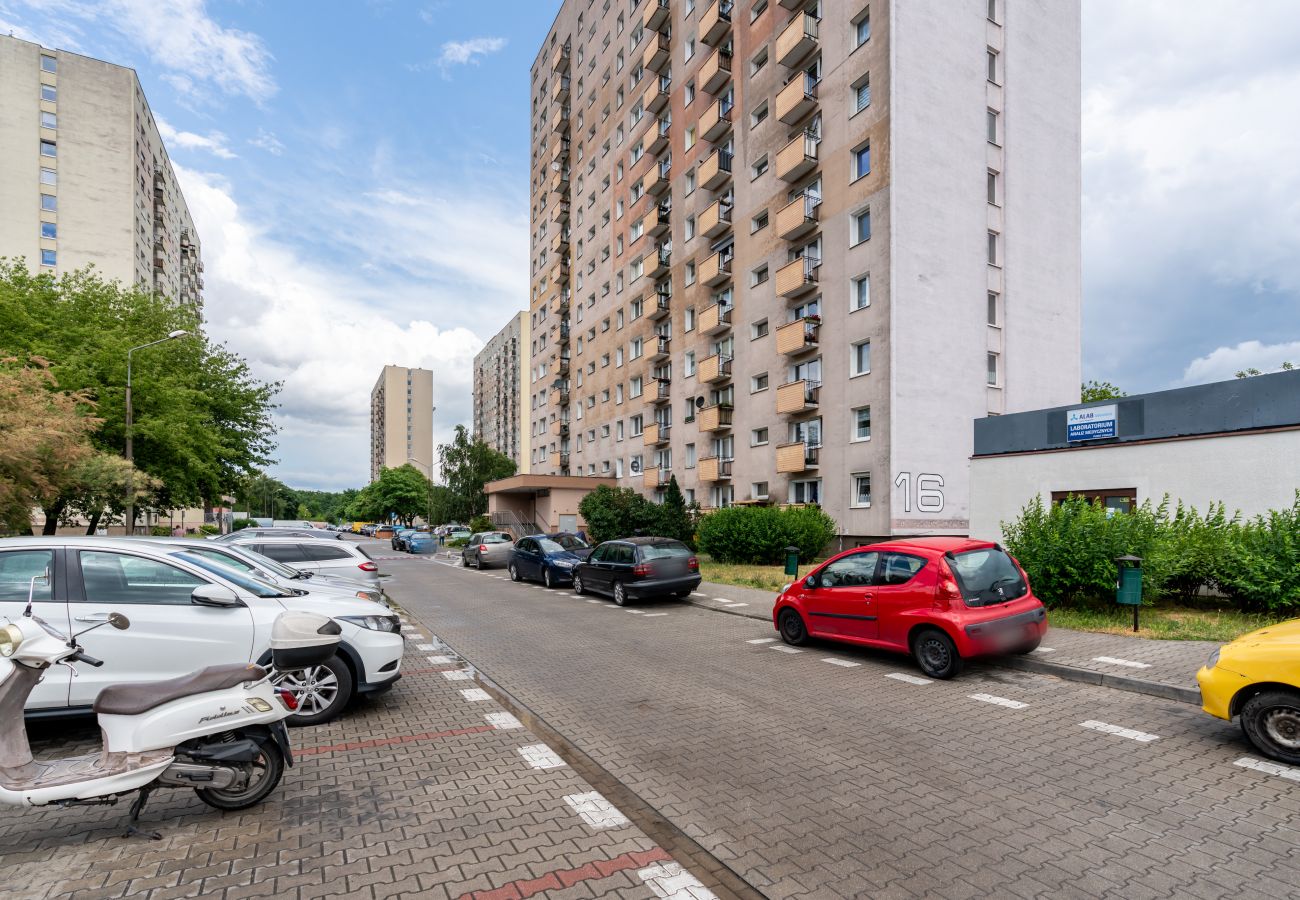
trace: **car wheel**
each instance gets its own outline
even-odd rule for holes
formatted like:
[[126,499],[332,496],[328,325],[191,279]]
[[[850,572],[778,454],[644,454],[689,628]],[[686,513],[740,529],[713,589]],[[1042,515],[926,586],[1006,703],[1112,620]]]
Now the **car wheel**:
[[621,582],[616,582],[613,593],[613,601],[619,606],[627,606],[628,598],[624,586]]
[[575,574],[573,578],[573,589],[575,594],[581,595],[585,594],[585,588],[580,575]]
[[927,676],[937,679],[949,679],[960,673],[963,662],[954,642],[946,633],[935,628],[926,628],[917,634],[912,643],[912,654],[918,665]]
[[806,643],[808,639],[808,634],[802,618],[796,610],[788,608],[780,614],[778,620],[779,632],[783,641],[788,644],[798,646]]
[[552,589],[554,586],[552,573],[549,567],[543,567],[543,580],[544,586],[548,589]]
[[1248,739],[1262,754],[1276,760],[1293,765],[1300,764],[1300,693],[1279,690],[1261,692],[1248,700],[1242,708],[1240,716],[1242,729]]
[[277,685],[289,689],[298,700],[298,712],[286,719],[288,725],[295,726],[306,726],[322,724],[335,718],[343,711],[353,694],[353,678],[348,666],[336,654],[320,666],[287,672],[275,681]]
[[475,556],[475,568],[479,570],[483,570],[483,563],[482,558],[480,554],[476,553]]
[[521,578],[518,572],[517,566],[513,563],[511,563],[508,568],[509,576],[512,582],[519,582]]

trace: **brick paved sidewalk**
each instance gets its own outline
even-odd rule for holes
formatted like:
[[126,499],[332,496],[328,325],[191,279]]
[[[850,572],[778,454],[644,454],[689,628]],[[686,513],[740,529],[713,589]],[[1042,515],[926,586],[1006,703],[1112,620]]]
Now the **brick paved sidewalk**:
[[[291,730],[297,762],[268,801],[243,813],[221,813],[207,807],[189,790],[156,792],[141,823],[162,833],[162,841],[121,838],[127,805],[73,809],[7,809],[0,823],[0,893],[12,898],[207,897],[353,897],[488,898],[667,897],[700,900],[714,895],[474,682],[472,671],[422,625],[410,624],[403,680],[389,693],[361,703],[329,725]],[[33,747],[42,758],[92,750],[98,737],[91,722],[34,723]]]

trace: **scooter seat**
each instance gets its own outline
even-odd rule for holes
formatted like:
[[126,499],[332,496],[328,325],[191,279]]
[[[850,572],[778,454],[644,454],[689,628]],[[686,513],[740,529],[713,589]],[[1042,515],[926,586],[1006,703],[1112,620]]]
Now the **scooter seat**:
[[171,701],[194,695],[226,689],[247,682],[258,681],[266,676],[266,671],[256,664],[227,664],[208,667],[180,678],[143,683],[127,683],[108,686],[99,693],[93,705],[94,712],[102,714],[137,715],[148,711]]

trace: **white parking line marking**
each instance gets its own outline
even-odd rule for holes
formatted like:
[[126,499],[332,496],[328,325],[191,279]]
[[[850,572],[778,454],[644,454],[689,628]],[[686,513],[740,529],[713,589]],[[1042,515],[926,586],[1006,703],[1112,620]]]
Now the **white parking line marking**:
[[673,862],[655,865],[638,871],[638,875],[655,896],[664,900],[716,900],[716,895],[705,887],[695,876],[683,870],[680,864]]
[[401,631],[405,633],[410,633],[416,631],[416,629],[414,626],[404,625],[401,627]]
[[1248,757],[1244,757],[1235,761],[1234,765],[1266,774],[1274,775],[1293,781],[1300,782],[1300,768],[1293,767]]
[[427,643],[422,644],[418,644],[417,647],[418,650],[427,652],[434,651],[438,649],[438,645]]
[[746,641],[746,643],[753,644],[763,644],[774,643],[778,638],[767,638],[751,639]]
[[632,614],[640,615],[644,615],[646,614],[644,610],[632,609],[626,609],[625,611]]
[[1093,661],[1107,664],[1118,665],[1127,667],[1143,669],[1152,667],[1150,664],[1106,656],[1093,657]]
[[660,612],[656,613],[645,613],[644,617],[660,617],[670,615],[667,613]]
[[566,763],[550,748],[544,744],[536,744],[516,748],[518,752],[530,766],[536,769],[549,769],[565,767]]
[[769,649],[785,653],[792,654],[802,653],[803,651],[796,648],[785,646],[770,646],[765,649]]
[[590,826],[597,829],[620,827],[629,824],[629,820],[598,792],[593,792],[564,796],[564,802]]
[[445,679],[450,681],[463,680],[468,680],[472,679],[472,673],[468,670],[463,669],[459,670],[445,671],[441,673]]
[[1023,709],[1028,707],[1027,703],[1013,700],[983,693],[979,693],[970,695],[970,699],[1001,706],[1011,709]]
[[467,701],[474,702],[486,701],[491,699],[491,695],[486,691],[480,688],[474,688],[470,689],[464,689],[459,692]]
[[588,598],[586,602],[590,603],[595,604],[601,603],[601,601],[596,599],[592,599]]
[[1115,725],[1094,720],[1090,720],[1080,723],[1082,727],[1101,732],[1118,736],[1145,743],[1152,742],[1158,740],[1158,736]]
[[932,680],[904,673],[889,673],[885,677],[896,680],[915,685],[924,685],[932,683]]
[[861,665],[860,663],[834,658],[825,658],[821,661],[831,664],[846,668],[857,667]]
[[730,603],[734,602],[730,598],[718,597],[711,598],[716,602],[726,603]]
[[735,608],[747,606],[750,604],[743,602],[732,602],[727,604],[727,608]]
[[1043,647],[1039,647],[1031,652],[1040,653],[1048,653],[1055,652],[1055,648]]
[[703,593],[699,592],[692,592],[691,596],[700,597],[706,597],[707,599],[707,595]]
[[496,729],[501,730],[519,729],[523,727],[521,722],[512,714],[507,712],[497,712],[484,715],[485,720]]
[[453,664],[457,661],[449,656],[441,655],[426,656],[428,662],[434,665],[448,665]]

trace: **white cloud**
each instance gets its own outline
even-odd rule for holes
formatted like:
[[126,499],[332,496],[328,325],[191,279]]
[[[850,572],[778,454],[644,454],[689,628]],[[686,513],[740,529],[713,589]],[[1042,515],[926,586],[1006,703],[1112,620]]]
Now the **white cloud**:
[[481,37],[460,41],[450,41],[442,44],[437,58],[432,61],[408,66],[413,71],[422,71],[436,67],[441,71],[444,78],[450,78],[451,67],[461,65],[478,65],[481,57],[501,51],[507,45],[507,39],[500,37]]
[[234,159],[237,155],[228,148],[226,135],[218,131],[213,131],[205,135],[184,131],[178,131],[160,116],[154,116],[160,134],[169,148],[177,148],[204,150],[221,159]]
[[283,143],[278,139],[274,133],[268,132],[263,129],[259,128],[257,137],[249,140],[248,143],[265,151],[273,155],[278,156],[282,154],[285,148]]
[[1259,341],[1246,341],[1233,346],[1220,347],[1208,354],[1192,361],[1184,372],[1183,383],[1188,384],[1199,384],[1233,378],[1237,372],[1253,368],[1263,372],[1275,372],[1287,361],[1300,367],[1300,341],[1274,344],[1265,344]]

